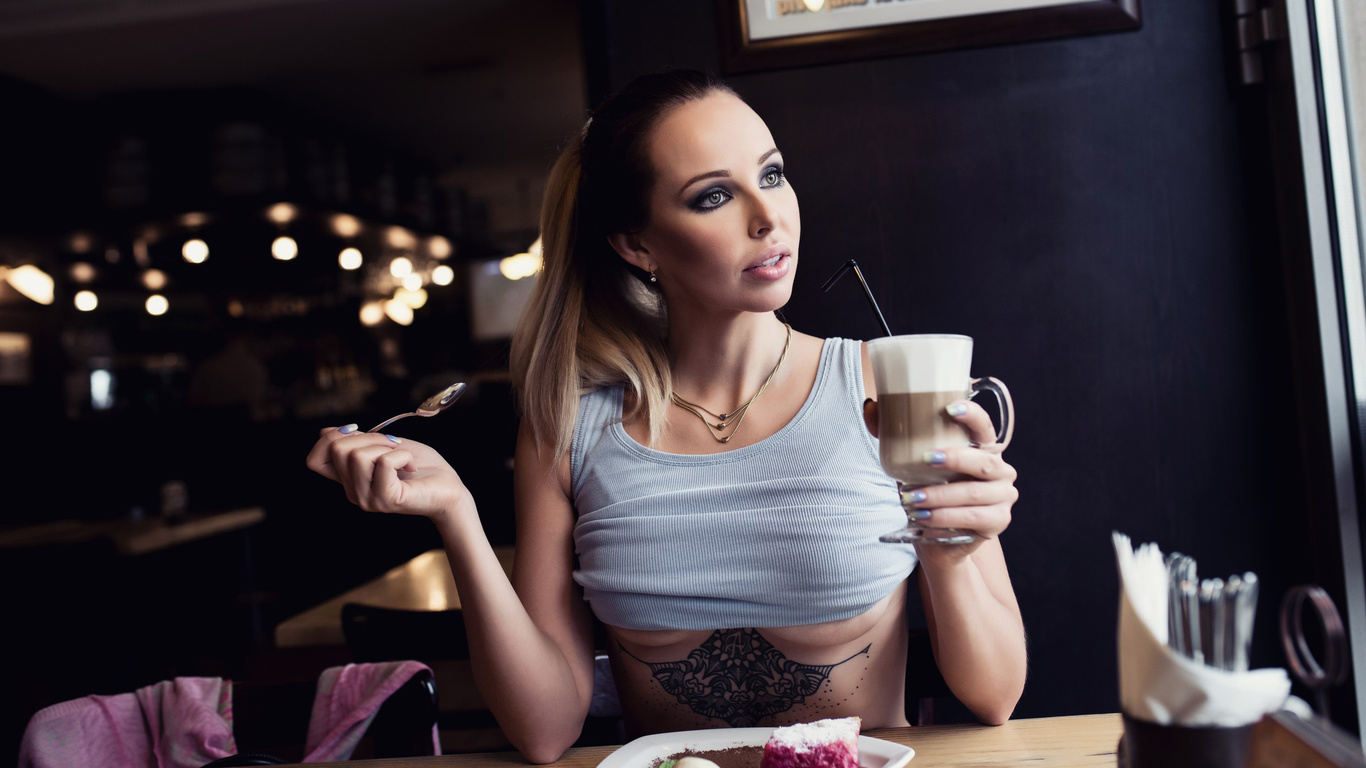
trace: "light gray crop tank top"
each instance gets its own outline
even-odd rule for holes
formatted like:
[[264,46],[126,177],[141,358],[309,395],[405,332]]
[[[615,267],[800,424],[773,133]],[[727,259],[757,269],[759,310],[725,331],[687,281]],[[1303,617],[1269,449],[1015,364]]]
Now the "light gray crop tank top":
[[599,619],[609,625],[636,630],[681,629],[694,630],[805,625],[848,618],[865,612],[907,578],[917,561],[912,546],[880,543],[877,537],[906,523],[893,481],[880,468],[876,441],[864,427],[861,410],[864,397],[860,342],[833,338],[825,341],[813,390],[793,421],[760,443],[715,455],[679,455],[648,449],[629,436],[621,424],[623,391],[620,387],[597,390],[582,397],[571,452],[571,478],[577,519],[573,535],[579,564],[573,575]]

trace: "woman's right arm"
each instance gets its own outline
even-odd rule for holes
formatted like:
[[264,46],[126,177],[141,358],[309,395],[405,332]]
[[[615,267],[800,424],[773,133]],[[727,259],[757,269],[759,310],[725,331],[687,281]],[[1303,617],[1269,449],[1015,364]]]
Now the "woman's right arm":
[[529,761],[553,762],[579,737],[594,685],[591,617],[572,576],[573,561],[572,530],[574,517],[568,494],[568,457],[554,467],[549,449],[539,451],[525,430],[519,435],[515,476],[518,538],[512,582],[508,581],[483,531],[475,504],[454,470],[430,447],[410,441],[395,442],[381,435],[345,434],[326,429],[307,460],[310,468],[342,484],[350,500],[367,511],[424,515],[432,519],[442,537],[461,600],[476,683],[509,740]]
[[[512,580],[482,577],[501,569],[476,517],[459,517],[439,526],[460,592],[478,686],[508,738],[527,759],[539,763],[556,761],[578,738],[592,698],[594,676],[591,615],[572,574],[574,513],[569,500],[569,456],[555,466],[552,449],[538,446],[524,427],[518,437],[514,474],[517,539]],[[466,600],[466,583],[479,592],[473,603]]]

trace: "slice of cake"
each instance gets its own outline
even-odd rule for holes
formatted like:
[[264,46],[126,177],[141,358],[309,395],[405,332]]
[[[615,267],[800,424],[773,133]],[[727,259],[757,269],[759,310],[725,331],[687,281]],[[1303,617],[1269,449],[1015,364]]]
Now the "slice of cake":
[[858,716],[840,719],[828,719],[776,728],[765,745],[759,768],[858,768],[858,738],[861,722]]

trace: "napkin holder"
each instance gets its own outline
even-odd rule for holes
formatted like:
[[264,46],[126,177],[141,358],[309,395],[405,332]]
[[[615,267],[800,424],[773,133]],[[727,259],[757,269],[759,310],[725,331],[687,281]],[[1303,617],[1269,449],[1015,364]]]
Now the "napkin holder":
[[[1215,669],[1174,653],[1142,617],[1129,597],[1131,584],[1121,590],[1118,633],[1121,703],[1124,731],[1118,750],[1118,765],[1127,768],[1246,768],[1254,726],[1263,714],[1280,709],[1289,694],[1289,679],[1284,670],[1268,669],[1237,673]],[[1148,613],[1166,614],[1145,604]]]
[[1118,748],[1118,766],[1122,768],[1246,768],[1254,724],[1228,727],[1215,726],[1193,727],[1174,725],[1160,725],[1122,714],[1124,729]]

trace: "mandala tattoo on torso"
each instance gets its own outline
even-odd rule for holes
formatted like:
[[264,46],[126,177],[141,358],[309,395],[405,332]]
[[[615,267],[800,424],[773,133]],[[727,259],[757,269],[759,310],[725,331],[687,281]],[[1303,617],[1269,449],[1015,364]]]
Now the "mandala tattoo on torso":
[[754,629],[717,630],[684,660],[652,663],[643,661],[618,644],[624,654],[647,665],[664,690],[699,715],[722,720],[734,727],[754,726],[760,719],[790,710],[817,692],[835,667],[869,652],[871,644],[847,659],[830,665],[807,665],[788,659]]

